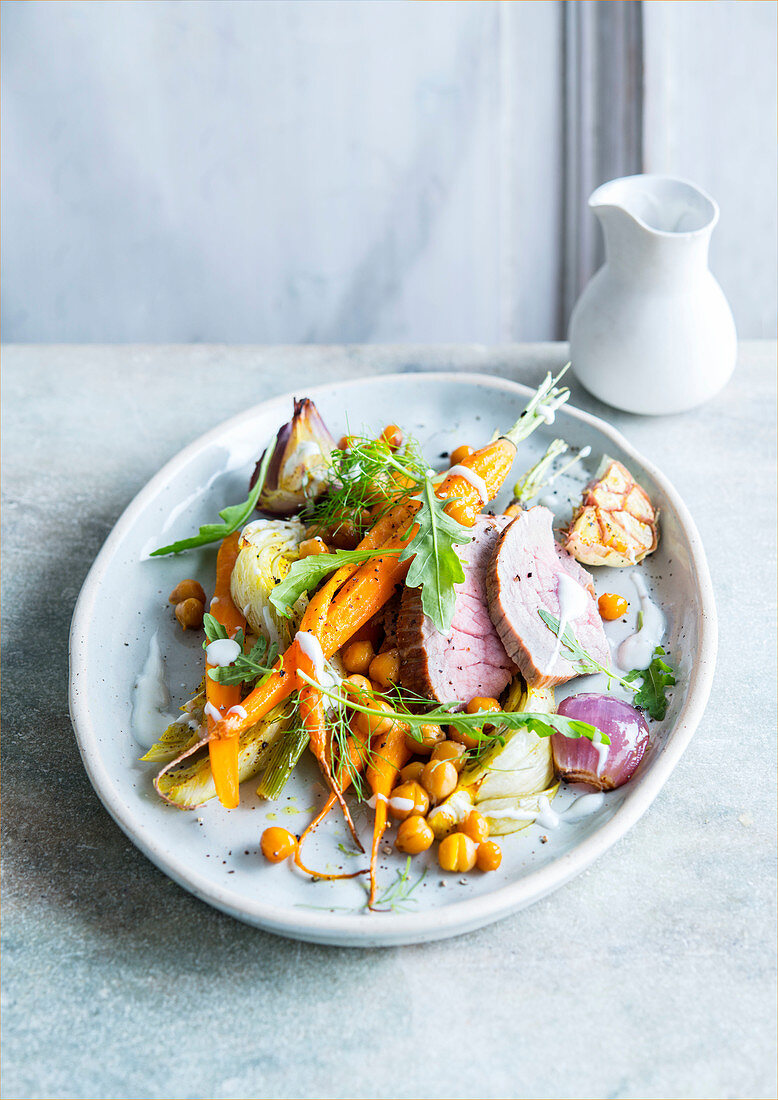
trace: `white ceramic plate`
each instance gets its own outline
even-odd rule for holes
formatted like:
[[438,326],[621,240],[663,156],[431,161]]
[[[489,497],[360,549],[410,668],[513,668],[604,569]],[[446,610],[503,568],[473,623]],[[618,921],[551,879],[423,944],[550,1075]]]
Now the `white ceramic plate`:
[[[428,869],[404,911],[365,912],[363,880],[315,883],[286,866],[267,865],[259,853],[259,837],[268,820],[301,832],[323,792],[311,763],[299,768],[278,804],[263,803],[254,795],[255,782],[244,783],[240,808],[228,812],[213,801],[193,813],[162,805],[152,789],[153,766],[140,763],[131,721],[133,685],[156,634],[175,708],[201,676],[200,638],[183,635],[173,621],[166,595],[183,576],[195,576],[210,590],[216,549],[203,549],[178,558],[147,559],[149,549],[192,533],[227,504],[245,499],[248,475],[261,451],[291,412],[291,395],[284,395],[244,412],[200,438],[171,460],[134,499],[111,533],[87,577],[75,610],[70,636],[70,710],[84,764],[100,798],[120,827],[155,864],[196,896],[242,920],[280,934],[316,942],[365,946],[419,942],[464,933],[526,906],[576,876],[620,838],[648,808],[684,751],[704,710],[713,676],[717,639],[714,599],[702,545],[687,509],[668,481],[605,422],[571,407],[558,414],[555,425],[538,430],[521,448],[513,473],[531,466],[556,434],[574,446],[591,445],[587,468],[557,488],[561,519],[605,452],[627,463],[661,509],[661,547],[643,566],[651,589],[669,618],[666,640],[679,680],[665,722],[652,724],[651,746],[635,778],[608,798],[601,812],[548,833],[536,825],[502,839],[503,864],[497,873],[459,878],[439,872],[432,852],[414,860],[412,880]],[[518,417],[531,391],[521,385],[489,376],[435,373],[398,375],[325,386],[310,391],[336,439],[347,426],[377,428],[394,421],[420,438],[430,462],[464,441],[479,445]],[[343,852],[351,846],[341,820],[334,815],[306,850],[309,866],[359,868],[361,857]],[[637,603],[627,571],[595,570],[598,590],[619,590],[630,599],[629,626],[614,624],[608,628],[614,642],[633,629]],[[397,854],[386,854],[381,872],[383,887],[390,888],[405,861]],[[368,835],[368,814],[360,818]]]

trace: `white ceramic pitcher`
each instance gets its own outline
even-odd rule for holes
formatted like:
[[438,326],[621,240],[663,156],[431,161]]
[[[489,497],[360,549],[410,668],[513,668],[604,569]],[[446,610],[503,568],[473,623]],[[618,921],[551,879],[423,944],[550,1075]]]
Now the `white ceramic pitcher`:
[[637,175],[609,181],[593,192],[588,203],[601,222],[605,237],[606,261],[587,286],[575,306],[570,323],[571,358],[574,371],[584,386],[600,400],[623,410],[644,414],[666,414],[690,409],[715,395],[730,378],[736,361],[736,333],[731,311],[721,288],[708,269],[709,240],[719,214],[715,200],[689,182],[664,176]]

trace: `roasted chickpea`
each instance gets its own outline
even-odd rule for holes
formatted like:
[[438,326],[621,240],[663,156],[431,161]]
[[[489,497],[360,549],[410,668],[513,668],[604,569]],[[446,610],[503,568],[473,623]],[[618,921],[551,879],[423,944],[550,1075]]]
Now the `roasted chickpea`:
[[487,841],[480,844],[477,851],[476,860],[476,865],[478,869],[484,872],[493,871],[499,867],[501,862],[501,850],[497,844],[491,841]]
[[476,810],[472,810],[465,819],[460,830],[470,837],[475,843],[480,845],[486,841],[489,835],[489,826],[485,817]]
[[463,460],[473,453],[473,448],[466,444],[458,446],[453,452],[452,450],[450,457],[450,465],[454,466],[462,463]]
[[202,627],[205,610],[203,602],[195,598],[188,598],[178,603],[175,607],[175,617],[184,630],[191,629],[199,629]]
[[375,649],[370,641],[354,641],[345,646],[341,651],[341,656],[344,667],[348,673],[357,673],[363,675],[367,674],[371,663],[375,655]]
[[299,557],[301,559],[329,552],[327,545],[320,536],[315,536],[301,542],[298,549]]
[[412,815],[404,820],[398,828],[395,846],[398,850],[410,855],[416,855],[430,848],[434,840],[434,834],[424,818],[418,815]]
[[400,668],[399,650],[395,649],[390,649],[376,655],[370,663],[369,668],[369,678],[380,687],[386,689],[398,681]]
[[396,450],[402,445],[403,439],[403,434],[400,428],[395,424],[391,424],[386,426],[382,434],[382,438],[386,441],[392,450]]
[[298,842],[296,837],[284,828],[274,826],[266,828],[262,834],[260,846],[262,853],[267,860],[274,863],[280,863],[296,852]]
[[342,451],[347,450],[351,448],[353,444],[353,440],[351,436],[345,435],[339,439],[338,445],[338,449]]
[[400,777],[403,783],[412,782],[420,783],[421,772],[423,771],[424,765],[421,761],[415,761],[405,766],[400,772]]
[[370,680],[364,676],[356,673],[350,675],[343,680],[341,686],[347,693],[356,696],[369,696],[373,694],[373,686]]
[[[475,729],[471,732],[462,731],[453,726],[449,727],[449,738],[469,748],[477,747],[481,739],[475,734],[479,733],[488,733],[493,727],[485,723],[480,729]],[[467,714],[472,714],[485,711],[500,711],[500,704],[496,699],[489,697],[475,697],[467,703],[465,710]]]
[[[367,738],[387,735],[394,724],[394,718],[380,718],[374,715],[368,715],[358,711],[354,720],[357,731]],[[370,700],[371,709],[382,711],[391,711],[389,704],[382,700]]]
[[197,581],[193,579],[185,579],[178,583],[169,595],[169,603],[176,605],[188,599],[195,599],[205,605],[206,599],[205,593],[201,584]]
[[401,784],[394,788],[388,803],[388,812],[395,819],[402,820],[412,815],[424,815],[428,811],[430,803],[428,793],[418,782],[410,781]]
[[618,619],[628,611],[628,601],[623,597],[615,593],[603,593],[598,600],[598,608],[602,619],[610,621]]
[[429,755],[437,745],[444,741],[446,736],[441,726],[429,724],[418,727],[406,735],[406,744],[411,751],[419,755]]
[[420,782],[434,803],[441,801],[455,790],[458,779],[457,767],[449,760],[441,759],[433,759],[425,766],[422,772]]
[[461,832],[454,832],[441,841],[438,851],[438,859],[440,867],[445,871],[454,872],[468,872],[476,865],[477,849],[475,842],[468,836]]
[[434,761],[446,761],[452,763],[458,772],[464,767],[466,756],[466,747],[462,744],[447,740],[437,745],[432,753],[431,759]]

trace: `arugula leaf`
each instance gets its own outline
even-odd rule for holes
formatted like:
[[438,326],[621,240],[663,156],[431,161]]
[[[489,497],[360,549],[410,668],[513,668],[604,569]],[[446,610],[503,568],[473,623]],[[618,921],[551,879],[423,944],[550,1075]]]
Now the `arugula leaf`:
[[442,634],[448,633],[453,618],[456,596],[454,585],[465,580],[464,569],[455,548],[455,544],[467,544],[473,539],[472,531],[460,524],[445,511],[448,500],[437,497],[431,480],[426,476],[421,491],[421,507],[414,516],[414,523],[418,524],[419,531],[400,554],[401,562],[413,558],[406,580],[407,587],[421,587],[422,608]]
[[292,608],[302,594],[311,590],[327,575],[348,564],[364,562],[378,556],[397,554],[399,550],[376,549],[368,550],[338,551],[310,556],[293,562],[285,578],[273,588],[269,596],[270,601],[275,609],[283,616],[287,618],[291,617]]
[[203,643],[203,650],[210,642],[229,638],[226,628],[213,616],[209,613],[205,613],[203,617],[203,628],[207,639]]
[[152,551],[150,556],[161,556],[184,551],[224,539],[244,524],[248,519],[254,510],[265,483],[267,472],[274,450],[273,446],[267,446],[256,482],[246,501],[241,504],[226,507],[218,513],[224,522],[220,524],[207,524],[200,527],[197,535],[173,543]]
[[655,649],[653,658],[648,668],[644,670],[631,670],[624,679],[629,682],[639,679],[643,681],[634,699],[635,704],[645,709],[653,720],[660,721],[665,717],[668,705],[666,689],[676,684],[674,670],[664,659],[666,652],[659,644]]
[[[630,681],[631,675],[624,678],[618,676],[609,669],[598,662],[581,646],[574,634],[570,625],[568,625],[561,637],[562,646],[569,650],[575,659],[571,662],[580,676],[599,672],[603,673],[608,677],[609,683],[614,679],[630,690],[637,691]],[[560,620],[547,611],[541,608],[538,613],[542,620],[557,637],[559,637],[560,625]]]

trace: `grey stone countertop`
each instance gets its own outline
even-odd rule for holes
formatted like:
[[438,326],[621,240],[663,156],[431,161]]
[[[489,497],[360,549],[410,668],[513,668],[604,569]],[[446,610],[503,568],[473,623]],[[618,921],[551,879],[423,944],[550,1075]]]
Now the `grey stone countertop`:
[[732,383],[705,408],[657,420],[615,413],[574,387],[573,402],[610,420],[669,476],[688,503],[707,548],[721,618],[718,669],[708,711],[683,759],[648,813],[624,839],[583,875],[532,907],[465,937],[414,947],[355,951],[287,941],[243,925],[200,902],[166,878],[128,840],[101,807],[80,762],[67,708],[67,636],[74,602],[91,563],[122,510],[157,469],[187,443],[224,418],[277,393],[326,381],[388,372],[451,369],[493,373],[533,384],[565,359],[565,345],[415,347],[9,346],[3,354],[3,993],[3,1097],[395,1097],[771,1097],[775,1095],[775,345],[746,342]]

